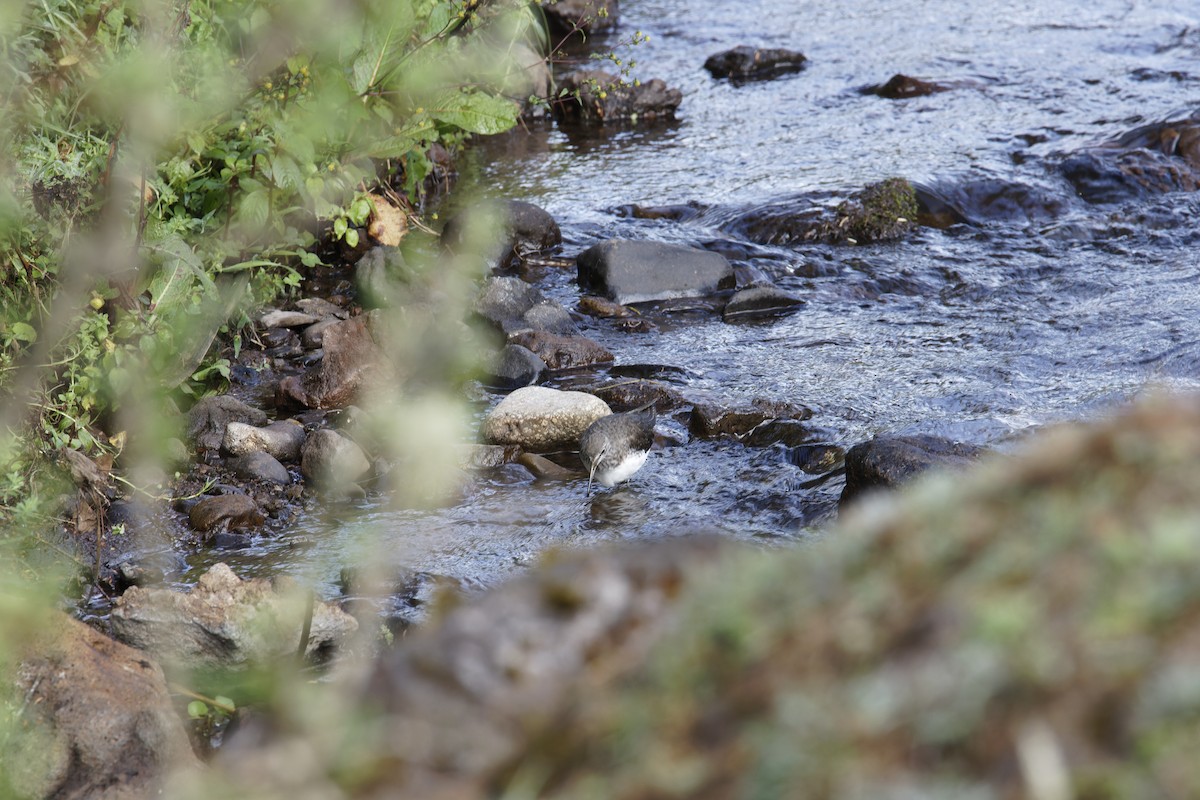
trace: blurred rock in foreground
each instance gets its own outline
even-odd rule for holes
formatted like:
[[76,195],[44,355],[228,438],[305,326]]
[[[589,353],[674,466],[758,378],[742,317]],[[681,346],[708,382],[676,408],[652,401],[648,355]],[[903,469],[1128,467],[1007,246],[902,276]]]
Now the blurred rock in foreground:
[[866,500],[819,544],[787,551],[753,551],[694,539],[567,559],[456,610],[341,685],[359,709],[354,725],[329,715],[301,715],[321,722],[317,732],[236,739],[193,796],[212,796],[222,783],[283,797],[534,797],[1091,798],[1200,796],[1200,532],[1200,401],[1153,399],[1108,422],[1048,431],[1015,458],[989,457],[971,472],[925,476],[902,494]]

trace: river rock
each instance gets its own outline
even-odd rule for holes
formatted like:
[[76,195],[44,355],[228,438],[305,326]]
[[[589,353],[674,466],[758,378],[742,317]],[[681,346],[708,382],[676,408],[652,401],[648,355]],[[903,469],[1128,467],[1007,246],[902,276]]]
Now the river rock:
[[487,278],[474,307],[475,313],[498,329],[509,335],[525,331],[541,331],[566,335],[579,333],[577,328],[569,313],[560,303],[546,297],[537,289],[519,278],[508,276]]
[[240,456],[255,452],[265,452],[281,461],[299,461],[300,452],[305,440],[305,432],[300,424],[292,420],[279,420],[265,427],[256,427],[234,422],[227,426],[222,446],[227,453],[233,456]]
[[610,240],[587,249],[577,257],[579,286],[587,292],[601,295],[620,304],[706,295],[733,286],[734,274],[727,260],[721,255],[698,249],[652,241]]
[[588,391],[605,401],[614,411],[624,412],[651,405],[661,414],[685,405],[685,400],[677,390],[656,381],[635,379],[620,381],[588,389]]
[[689,422],[690,432],[701,438],[715,438],[720,436],[745,437],[760,427],[770,422],[782,421],[799,422],[810,419],[812,415],[812,409],[797,403],[756,398],[746,403],[728,405],[712,402],[702,402],[695,404]]
[[604,71],[582,71],[566,77],[562,84],[568,93],[555,104],[556,111],[561,117],[596,124],[608,122],[628,122],[672,120],[682,100],[682,93],[656,78],[635,85]]
[[259,317],[259,325],[264,328],[287,328],[307,326],[317,322],[318,318],[312,315],[298,311],[276,310],[270,310]]
[[187,435],[193,446],[199,449],[217,450],[222,444],[227,426],[232,422],[236,422],[256,426],[266,425],[268,418],[266,413],[230,396],[203,397],[188,411],[188,424]]
[[473,470],[488,470],[497,469],[515,461],[521,454],[520,448],[515,446],[509,446],[478,444],[469,444],[465,445],[455,445],[457,456],[456,460],[461,468]]
[[344,318],[348,315],[344,309],[326,299],[314,297],[300,299],[295,302],[296,307],[305,313],[313,316],[320,320],[332,318]]
[[592,295],[585,295],[580,298],[577,308],[581,313],[597,318],[616,319],[627,318],[635,315],[635,311],[629,307],[603,297]]
[[323,347],[324,334],[327,329],[339,322],[339,318],[325,318],[305,328],[301,335],[303,345],[306,350],[315,350]]
[[186,732],[173,704],[162,670],[142,652],[124,645],[62,613],[55,612],[28,644],[28,655],[16,669],[16,689],[20,699],[19,728],[0,739],[0,789],[15,792],[16,797],[64,800],[129,800],[160,795],[170,771],[199,771],[200,764],[192,752]]
[[730,298],[723,311],[723,318],[726,322],[775,316],[795,310],[806,302],[802,299],[775,286],[755,286],[738,291]]
[[286,467],[276,458],[266,452],[258,451],[247,453],[241,456],[230,459],[228,463],[229,468],[238,476],[250,480],[260,480],[284,486],[292,484],[292,478]]
[[711,56],[704,62],[704,68],[717,79],[728,78],[737,83],[758,80],[767,80],[778,76],[803,70],[807,61],[806,57],[798,51],[783,49],[757,48],[743,45]]
[[616,27],[618,16],[618,0],[540,0],[540,6],[552,34],[558,37],[576,34],[586,34]]
[[921,473],[933,468],[963,469],[974,461],[985,451],[977,445],[955,442],[941,437],[926,435],[907,436],[879,436],[851,447],[845,456],[846,470],[846,483],[839,502],[844,505],[869,490],[892,488],[902,485]]
[[511,342],[529,349],[544,361],[550,370],[562,370],[588,366],[615,361],[613,353],[595,341],[583,336],[567,336],[540,331],[530,331],[512,336]]
[[896,74],[883,84],[868,86],[861,91],[865,94],[871,94],[893,100],[913,98],[948,91],[951,87],[915,78],[901,74]]
[[490,366],[488,382],[501,388],[512,389],[536,384],[547,366],[545,361],[530,349],[518,344],[506,345]]
[[262,526],[265,522],[265,518],[252,498],[243,494],[231,493],[204,498],[191,507],[189,514],[189,521],[192,527],[200,532],[211,533],[221,530],[253,529]]
[[531,386],[514,391],[493,408],[484,419],[481,433],[486,442],[494,444],[516,444],[529,451],[542,452],[578,446],[579,435],[595,420],[612,413],[608,405],[595,396],[582,392],[564,391],[543,387]]
[[1069,156],[1060,164],[1062,173],[1084,199],[1091,203],[1113,203],[1173,191],[1196,192],[1200,187],[1200,110],[1187,117],[1152,123],[1138,127],[1113,140]]
[[[115,637],[152,654],[166,662],[194,668],[235,668],[264,663],[299,652],[301,631],[306,613],[306,593],[286,581],[276,586],[264,578],[241,580],[225,563],[219,563],[205,573],[188,593],[161,588],[130,587],[117,601],[110,616]],[[332,604],[318,601],[314,603],[310,635],[304,651],[311,657],[337,646],[358,629],[356,620]]]
[[301,472],[307,482],[325,489],[343,489],[354,485],[371,471],[371,463],[360,446],[339,432],[329,429],[319,429],[309,436],[302,451]]
[[320,409],[339,408],[351,404],[370,379],[381,382],[388,380],[390,375],[385,356],[373,339],[369,322],[374,316],[364,315],[337,322],[325,330],[323,338],[324,358],[301,376],[289,376],[280,383],[279,394],[284,402],[291,401],[306,407]]
[[551,250],[562,243],[561,230],[552,216],[539,206],[523,201],[508,200],[476,204],[450,218],[443,229],[441,239],[443,245],[456,252],[471,248],[481,249],[489,268],[495,270],[507,269],[531,255]]

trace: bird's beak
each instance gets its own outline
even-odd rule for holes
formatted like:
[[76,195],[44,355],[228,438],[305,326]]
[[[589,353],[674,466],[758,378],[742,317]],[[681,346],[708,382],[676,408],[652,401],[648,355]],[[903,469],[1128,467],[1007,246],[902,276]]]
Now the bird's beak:
[[590,496],[590,492],[597,466],[608,450],[607,445],[602,447],[599,453],[592,461],[589,470],[589,477],[585,496]]

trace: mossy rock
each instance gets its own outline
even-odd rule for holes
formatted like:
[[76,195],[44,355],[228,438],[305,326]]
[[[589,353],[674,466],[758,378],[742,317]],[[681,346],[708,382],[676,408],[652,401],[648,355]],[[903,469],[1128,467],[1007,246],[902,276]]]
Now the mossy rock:
[[912,185],[905,178],[891,178],[869,185],[837,207],[834,219],[824,224],[823,238],[833,241],[863,244],[899,240],[915,227],[918,213],[917,197]]

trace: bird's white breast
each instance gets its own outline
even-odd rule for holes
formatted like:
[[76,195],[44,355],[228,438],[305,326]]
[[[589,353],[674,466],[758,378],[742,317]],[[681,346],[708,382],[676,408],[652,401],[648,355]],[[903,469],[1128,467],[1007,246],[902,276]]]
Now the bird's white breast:
[[628,479],[642,467],[649,455],[648,451],[636,451],[630,453],[613,467],[596,472],[596,481],[603,485],[610,487]]

